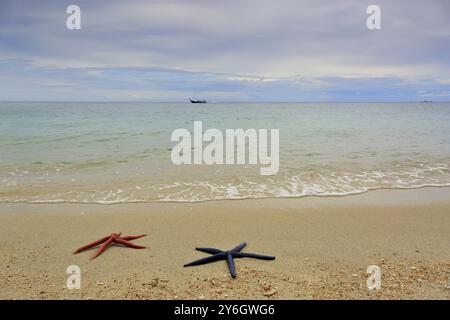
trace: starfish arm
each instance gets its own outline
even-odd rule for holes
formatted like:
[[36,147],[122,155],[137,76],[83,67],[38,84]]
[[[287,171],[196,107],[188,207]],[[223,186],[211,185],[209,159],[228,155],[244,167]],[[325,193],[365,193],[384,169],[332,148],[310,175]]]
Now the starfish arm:
[[248,244],[244,242],[240,244],[234,248],[228,251],[233,252],[239,252]]
[[146,234],[141,234],[143,235],[131,236],[121,237],[120,239],[128,241],[138,239],[146,236]]
[[74,253],[75,254],[79,253],[83,251],[96,246],[104,242],[110,238],[112,236],[106,236],[106,237],[81,247],[77,249]]
[[233,277],[231,278],[236,278],[236,274],[235,265],[233,259],[233,257],[231,253],[227,253],[227,262],[231,276]]
[[93,260],[99,256],[107,247],[108,246],[113,242],[114,238],[112,237],[111,237],[105,242],[104,242],[97,252],[97,253],[90,259]]
[[246,257],[259,259],[264,260],[273,260],[276,258],[273,256],[269,256],[257,254],[251,253],[245,253],[237,252],[233,252],[232,255],[236,258],[244,258]]
[[226,254],[224,253],[218,253],[220,254],[215,254],[215,255],[200,259],[194,261],[186,264],[185,263],[184,267],[194,266],[198,265],[205,264],[213,262],[224,259],[226,256]]
[[213,254],[224,253],[224,251],[218,249],[212,248],[196,248],[197,251],[205,252],[206,253]]
[[115,238],[117,239],[114,239],[114,242],[130,247],[136,249],[143,249],[147,247],[143,246],[140,246],[125,240],[119,238]]

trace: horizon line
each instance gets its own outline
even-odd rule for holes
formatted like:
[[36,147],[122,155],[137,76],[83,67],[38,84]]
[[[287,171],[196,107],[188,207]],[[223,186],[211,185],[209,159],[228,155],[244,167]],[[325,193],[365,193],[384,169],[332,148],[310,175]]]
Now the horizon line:
[[[206,101],[210,104],[219,103],[450,103],[450,100],[446,101],[418,100],[413,100],[391,101],[388,100],[384,101],[368,101],[364,100],[350,101],[331,101],[329,100],[321,101],[258,101]],[[139,101],[119,100],[115,101],[99,100],[87,100],[83,101],[67,100],[0,100],[0,103],[190,103],[189,100],[183,101],[184,100],[168,101],[144,101],[146,100]]]

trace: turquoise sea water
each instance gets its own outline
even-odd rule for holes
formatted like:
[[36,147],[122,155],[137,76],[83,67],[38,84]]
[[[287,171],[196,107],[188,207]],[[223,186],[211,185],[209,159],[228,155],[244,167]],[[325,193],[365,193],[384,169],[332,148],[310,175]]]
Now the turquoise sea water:
[[[450,103],[416,103],[383,104],[375,103],[317,103],[211,104],[199,105],[184,103],[4,103],[0,104],[0,202],[74,202],[111,203],[165,201],[200,201],[223,199],[341,195],[359,193],[378,188],[409,188],[450,185]],[[178,127],[193,130],[193,121],[203,120],[203,129],[213,128],[280,129],[280,170],[276,176],[259,176],[259,166],[220,166],[194,165],[176,166],[171,162],[170,152],[175,143],[170,141],[171,132]]]

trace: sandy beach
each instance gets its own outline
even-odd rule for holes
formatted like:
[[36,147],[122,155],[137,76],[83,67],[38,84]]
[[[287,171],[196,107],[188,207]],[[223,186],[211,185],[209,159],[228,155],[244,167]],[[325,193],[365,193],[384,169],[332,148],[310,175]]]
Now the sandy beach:
[[[0,299],[247,299],[450,299],[450,188],[424,188],[413,190],[380,190],[347,197],[318,197],[314,198],[220,201],[190,204],[184,203],[128,204],[120,205],[56,204],[1,204],[0,209],[0,271]],[[193,249],[197,246],[205,246],[229,249],[244,241],[249,244],[243,251],[277,256],[275,261],[240,259],[236,261],[237,279],[230,278],[225,261],[183,269],[183,264],[206,255]],[[133,241],[149,248],[140,250],[112,246],[93,262],[89,260],[96,250],[73,255],[76,248],[112,233],[121,231],[124,235],[146,233],[147,237]],[[81,290],[66,289],[66,270],[69,265],[78,265],[82,270]],[[378,265],[382,272],[382,288],[368,291],[366,284],[368,265]]]

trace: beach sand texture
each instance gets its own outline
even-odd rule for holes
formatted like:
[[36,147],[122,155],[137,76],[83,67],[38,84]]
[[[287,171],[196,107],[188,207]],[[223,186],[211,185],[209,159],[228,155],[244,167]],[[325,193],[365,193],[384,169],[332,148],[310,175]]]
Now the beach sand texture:
[[[269,299],[450,299],[450,188],[424,188],[415,190],[380,190],[347,197],[319,197],[315,198],[218,201],[199,203],[171,203],[104,205],[70,204],[1,204],[0,209],[0,298],[9,299]],[[275,261],[236,259],[237,279],[230,278],[225,261],[183,269],[183,264],[207,255],[193,250],[197,245],[228,249],[244,241],[249,244],[243,251],[277,256]],[[90,261],[95,249],[73,256],[74,249],[113,232],[121,232],[125,235],[147,233],[147,237],[134,241],[149,248],[141,250],[118,247],[110,247],[96,260]],[[82,270],[81,290],[66,289],[66,267],[77,264]],[[366,267],[375,264],[382,270],[382,288],[368,291]]]

